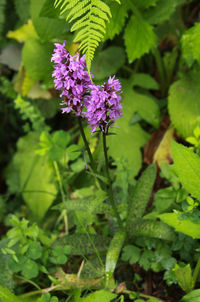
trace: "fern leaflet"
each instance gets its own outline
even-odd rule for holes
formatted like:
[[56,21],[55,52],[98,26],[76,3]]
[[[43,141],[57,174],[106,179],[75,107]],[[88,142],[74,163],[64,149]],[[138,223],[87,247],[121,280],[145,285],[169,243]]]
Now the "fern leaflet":
[[[105,34],[106,22],[108,22],[111,17],[111,12],[109,6],[101,0],[55,0],[54,5],[60,8],[60,13],[61,15],[67,12],[66,21],[70,22],[74,22],[72,28],[71,26],[71,31],[77,31],[74,42],[80,42],[79,50],[85,55],[85,57],[88,69],[90,72],[91,65],[94,55],[95,51],[99,44],[103,39]],[[114,0],[117,2],[120,4],[120,0]]]

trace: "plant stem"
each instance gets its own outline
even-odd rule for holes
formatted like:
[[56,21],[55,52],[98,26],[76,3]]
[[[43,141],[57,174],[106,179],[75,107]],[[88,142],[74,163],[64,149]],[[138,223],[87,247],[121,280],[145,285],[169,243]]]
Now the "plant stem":
[[[65,196],[63,188],[61,176],[58,165],[56,161],[53,161],[53,163],[55,170],[60,191],[63,204],[64,206],[65,204]],[[65,229],[65,233],[68,234],[68,224],[67,211],[65,208],[63,211],[64,221]]]
[[117,210],[117,209],[114,198],[112,188],[112,183],[109,171],[108,156],[107,152],[106,139],[106,133],[104,132],[102,132],[103,136],[103,146],[105,161],[106,171],[108,182],[108,190],[110,202],[116,217],[120,228],[123,230],[123,227],[121,219]]
[[96,172],[96,171],[92,155],[88,142],[85,135],[82,123],[81,117],[78,117],[79,128],[81,133],[81,135],[83,139],[87,152],[89,157],[91,166],[94,173]]
[[161,55],[160,56],[160,52],[156,46],[152,51],[155,58],[156,64],[157,66],[160,79],[161,88],[162,96],[165,96],[167,86],[166,88],[166,86],[167,82],[165,69],[164,66]]
[[199,274],[200,268],[200,256],[199,256],[196,266],[194,270],[193,277],[194,283],[194,287],[196,282],[196,281]]

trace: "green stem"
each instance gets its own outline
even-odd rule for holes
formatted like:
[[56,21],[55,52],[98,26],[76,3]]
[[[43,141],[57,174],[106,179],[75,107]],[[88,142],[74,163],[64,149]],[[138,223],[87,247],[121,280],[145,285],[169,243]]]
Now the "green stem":
[[[56,161],[53,161],[53,163],[55,170],[56,174],[59,187],[60,191],[63,204],[64,208],[65,206],[65,196],[63,188],[61,176],[58,165]],[[65,229],[65,233],[68,234],[68,224],[67,211],[65,208],[63,215],[64,213],[64,221]]]
[[153,52],[158,70],[161,86],[162,97],[163,96],[165,96],[167,86],[166,88],[166,86],[167,82],[165,69],[162,58],[160,54],[159,48],[155,47],[152,52]]
[[200,271],[200,256],[199,256],[196,266],[194,270],[193,277],[194,283],[194,287],[196,282],[196,281]]
[[117,210],[117,209],[114,198],[112,188],[112,183],[109,171],[108,156],[107,152],[106,139],[106,135],[108,135],[104,132],[102,132],[103,136],[103,146],[105,161],[106,172],[108,181],[108,191],[110,202],[116,217],[120,228],[123,230],[123,225],[121,219]]
[[79,128],[81,133],[81,135],[83,139],[87,152],[89,157],[91,166],[94,173],[96,172],[96,171],[93,158],[92,155],[88,142],[85,135],[82,123],[81,117],[78,117]]

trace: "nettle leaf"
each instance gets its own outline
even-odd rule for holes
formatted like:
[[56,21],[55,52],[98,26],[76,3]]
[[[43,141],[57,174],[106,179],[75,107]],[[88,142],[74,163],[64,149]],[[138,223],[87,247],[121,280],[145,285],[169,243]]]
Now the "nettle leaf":
[[56,187],[55,182],[52,182],[52,175],[54,175],[54,171],[52,167],[47,163],[48,159],[46,156],[41,157],[35,154],[35,148],[39,140],[38,133],[31,132],[25,136],[20,138],[17,144],[17,151],[10,166],[9,171],[7,175],[7,181],[9,185],[9,181],[10,177],[13,177],[12,172],[13,169],[15,174],[18,178],[19,184],[18,190],[22,193],[22,195],[25,201],[32,212],[32,213],[37,219],[41,219],[43,217],[55,198],[57,191]]
[[155,7],[152,7],[145,11],[143,13],[144,18],[151,24],[160,24],[169,19],[172,14],[174,13],[177,6],[185,2],[185,0],[167,0],[169,1],[163,0],[159,0],[156,5]]
[[182,56],[185,60],[187,63],[189,67],[193,64],[194,60],[197,60],[199,64],[200,62],[200,44],[199,40],[200,32],[200,23],[196,23],[195,25],[186,31],[183,35],[181,39],[182,49]]
[[183,233],[186,235],[193,237],[191,238],[199,239],[200,237],[200,224],[192,222],[189,218],[182,220],[184,219],[179,219],[179,216],[183,213],[177,211],[173,213],[167,213],[159,215],[158,216],[162,221],[174,228],[175,228],[176,231]]
[[146,53],[149,52],[152,47],[155,46],[156,42],[156,36],[154,32],[153,31],[153,27],[143,19],[137,16],[133,15],[130,19],[125,30],[124,37],[126,49],[128,56],[129,61],[130,63],[139,58]]
[[57,39],[60,38],[60,39],[64,38],[68,29],[68,27],[65,21],[64,20],[56,19],[45,17],[40,16],[40,13],[45,3],[45,0],[31,0],[31,6],[30,10],[33,23],[38,35],[39,35],[42,41],[49,41],[55,38]]
[[107,23],[106,28],[106,32],[105,39],[110,39],[112,40],[115,36],[116,35],[120,33],[125,23],[126,18],[128,15],[128,7],[127,1],[122,1],[121,5],[119,6],[117,3],[113,2],[110,3],[110,7],[112,16],[109,23]]
[[51,64],[50,63],[51,55],[53,51],[53,44],[47,42],[42,44],[39,40],[35,39],[28,39],[25,43],[25,44],[22,51],[22,58],[26,71],[30,74],[32,79],[37,80],[41,80],[49,82],[52,81],[52,74],[53,68]]
[[91,73],[95,76],[93,77],[97,80],[105,79],[106,77],[114,75],[117,71],[125,62],[125,56],[124,49],[120,47],[115,46],[111,46],[100,52],[96,55],[91,68]]
[[200,172],[199,174],[200,168],[200,157],[191,150],[188,148],[182,145],[175,142],[172,142],[172,151],[173,159],[175,164],[174,167],[180,181],[185,189],[194,197],[195,197],[200,200]]
[[169,98],[168,107],[172,123],[174,126],[183,137],[193,136],[193,131],[196,126],[200,126],[200,88],[198,78],[200,72],[196,73],[192,73],[186,74],[179,80],[173,83],[170,88],[169,93]]
[[148,166],[144,172],[142,174],[137,182],[135,187],[134,189],[133,196],[130,196],[130,198],[127,216],[127,229],[129,229],[132,225],[132,221],[136,219],[136,218],[140,218],[144,214],[146,207],[151,195],[156,176],[157,172],[157,169],[155,164],[151,164],[153,165]]

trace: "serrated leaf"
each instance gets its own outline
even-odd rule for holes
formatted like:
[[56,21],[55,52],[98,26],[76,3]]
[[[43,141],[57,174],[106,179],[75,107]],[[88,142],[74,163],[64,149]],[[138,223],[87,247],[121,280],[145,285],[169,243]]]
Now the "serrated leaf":
[[126,17],[128,16],[128,8],[127,1],[123,1],[120,6],[116,3],[110,3],[110,7],[112,15],[112,18],[111,18],[109,23],[108,24],[107,22],[105,39],[110,39],[112,40],[115,36],[116,35],[120,33],[124,25]]
[[182,55],[189,67],[193,64],[194,60],[197,60],[198,63],[200,63],[200,44],[199,40],[200,30],[200,25],[199,23],[195,23],[195,25],[186,31],[183,35],[181,39],[182,49]]
[[34,39],[28,39],[25,43],[25,44],[22,51],[22,59],[26,70],[31,76],[34,80],[39,80],[48,81],[52,80],[52,74],[53,68],[51,64],[50,63],[51,55],[53,51],[53,44],[51,43],[42,43],[38,40]]
[[27,24],[25,24],[21,27],[16,30],[12,31],[10,31],[7,33],[7,37],[10,38],[17,40],[19,42],[25,42],[27,39],[32,38],[38,38],[38,36],[33,26],[32,21],[33,20],[28,20]]
[[174,228],[175,228],[176,231],[183,233],[186,235],[193,237],[191,238],[199,239],[200,237],[200,224],[195,223],[190,220],[189,218],[182,220],[179,219],[180,214],[182,214],[182,212],[177,212],[179,211],[172,213],[167,213],[159,215],[158,216],[162,221]]
[[128,56],[129,61],[130,63],[139,58],[146,53],[155,45],[156,41],[156,36],[154,32],[153,31],[153,27],[143,19],[133,15],[129,21],[125,30],[124,37],[126,49]]
[[194,285],[194,281],[192,275],[192,271],[190,265],[191,264],[185,265],[187,266],[182,267],[177,264],[176,265],[174,269],[175,274],[179,285],[185,292],[189,292],[193,289]]
[[146,207],[151,195],[156,176],[157,171],[156,166],[157,165],[153,164],[149,166],[148,166],[139,179],[134,189],[133,196],[128,197],[130,198],[127,216],[127,222],[126,220],[128,230],[131,227],[132,223],[136,218],[140,218],[144,214]]
[[22,268],[22,274],[25,278],[30,279],[37,277],[39,272],[39,268],[37,263],[30,259],[26,259],[28,260],[25,262],[23,267]]
[[115,46],[111,46],[100,52],[96,55],[91,68],[91,71],[94,76],[95,79],[98,80],[105,79],[106,77],[114,75],[117,71],[125,62],[125,54],[123,48]]
[[183,1],[185,0],[169,0],[167,1],[163,0],[159,0],[156,6],[148,9],[149,10],[144,11],[143,15],[146,20],[151,24],[160,24],[167,20],[168,20],[175,10],[177,6],[185,2]]
[[173,159],[175,164],[174,167],[180,181],[185,189],[194,197],[195,197],[200,200],[200,173],[199,175],[200,167],[200,157],[191,150],[188,148],[182,145],[175,142],[172,142],[172,151]]
[[169,93],[169,98],[168,107],[172,123],[174,126],[183,137],[193,136],[193,132],[194,128],[198,125],[200,126],[200,90],[198,78],[200,72],[196,73],[192,73],[186,74],[179,80],[173,83],[170,88]]
[[132,245],[128,245],[123,248],[122,260],[125,261],[129,261],[129,262],[131,265],[135,263],[139,260],[140,256],[140,248],[137,247]]
[[151,238],[155,238],[164,240],[173,241],[175,238],[175,234],[172,228],[171,228],[166,224],[162,222],[150,220],[151,219],[137,219],[136,221],[132,223],[132,225],[128,230],[127,228],[128,236],[131,238],[135,236],[142,236]]

